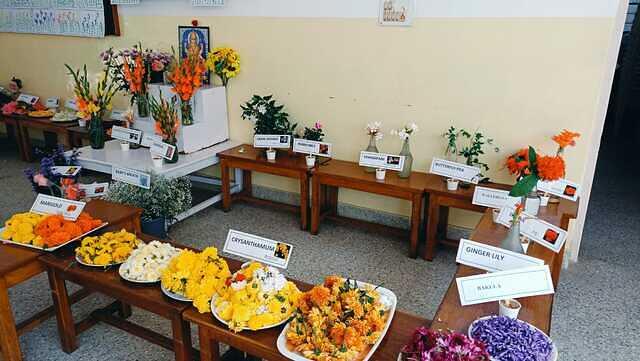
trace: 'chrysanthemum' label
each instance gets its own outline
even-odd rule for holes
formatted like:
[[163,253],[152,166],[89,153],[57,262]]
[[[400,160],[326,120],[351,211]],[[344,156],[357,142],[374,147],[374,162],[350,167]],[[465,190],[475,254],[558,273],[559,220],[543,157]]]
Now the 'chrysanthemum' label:
[[225,252],[270,265],[281,268],[286,269],[291,255],[293,246],[289,244],[272,240],[262,237],[234,230],[229,230],[228,235],[223,250]]

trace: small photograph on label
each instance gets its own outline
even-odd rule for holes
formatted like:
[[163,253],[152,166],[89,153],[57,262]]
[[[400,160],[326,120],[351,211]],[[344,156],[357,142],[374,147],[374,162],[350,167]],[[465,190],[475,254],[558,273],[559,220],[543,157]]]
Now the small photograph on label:
[[76,210],[77,208],[77,206],[72,204],[67,207],[67,212],[72,212]]
[[149,185],[149,177],[147,176],[141,176],[140,178],[140,182],[141,186],[146,187],[150,186]]
[[168,158],[172,158],[173,156],[173,155],[175,148],[173,147],[167,147],[166,156]]
[[576,187],[570,185],[566,185],[566,186],[563,192],[565,196],[574,197],[575,195],[577,190]]
[[278,242],[276,246],[276,249],[274,253],[274,257],[276,257],[282,259],[286,261],[288,259],[291,247],[291,246],[288,245],[283,243]]
[[559,233],[552,229],[547,229],[543,237],[544,240],[552,244],[555,244],[558,239],[559,235]]
[[101,194],[105,192],[105,187],[103,186],[99,186],[101,187],[96,187],[94,191],[95,194]]
[[328,154],[329,150],[329,145],[327,144],[320,144],[319,147],[319,154]]
[[399,165],[400,163],[400,156],[387,156],[387,164],[392,165]]
[[67,175],[73,175],[77,172],[78,168],[76,167],[69,167],[65,173]]
[[139,133],[129,133],[129,140],[132,142],[138,142],[139,137],[138,134]]
[[288,144],[289,142],[289,137],[287,136],[280,136],[280,138],[279,143],[282,144]]

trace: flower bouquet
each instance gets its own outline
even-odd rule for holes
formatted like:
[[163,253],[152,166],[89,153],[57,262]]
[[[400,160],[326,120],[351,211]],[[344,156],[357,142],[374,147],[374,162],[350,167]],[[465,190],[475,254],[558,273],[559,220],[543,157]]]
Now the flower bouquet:
[[206,70],[206,66],[204,61],[197,53],[189,52],[186,58],[181,59],[175,55],[169,73],[168,78],[173,85],[173,90],[180,98],[181,104],[182,125],[193,125],[193,116],[191,100],[196,91],[202,86],[204,74]]
[[[382,126],[381,122],[374,122],[372,123],[368,123],[365,129],[369,138],[369,143],[365,151],[370,152],[378,153],[379,151],[377,146],[377,142],[383,139],[383,133],[381,130],[381,126]],[[366,167],[365,170],[368,173],[372,173],[376,172],[376,169],[372,167]]]
[[391,134],[399,137],[403,141],[403,145],[401,151],[398,155],[406,157],[405,158],[402,171],[397,175],[401,178],[407,178],[411,176],[413,157],[410,150],[409,140],[412,135],[418,131],[418,126],[413,122],[409,124],[404,126],[403,128],[391,130]]
[[[160,99],[159,103],[153,96],[150,100],[151,113],[155,121],[155,127],[156,133],[161,135],[164,141],[169,144],[176,146],[177,142],[176,136],[179,128],[179,120],[174,98],[168,101],[162,97],[162,92],[160,92]],[[174,163],[178,161],[178,152],[176,148],[173,154],[173,157],[167,162]]]
[[135,102],[138,108],[138,115],[144,118],[149,116],[149,108],[148,91],[149,77],[151,66],[146,56],[148,52],[142,49],[142,44],[137,45],[131,51],[121,55],[122,63],[122,72],[126,87],[131,94],[131,106]]
[[221,79],[223,86],[227,86],[229,79],[235,77],[240,70],[240,63],[239,56],[234,49],[227,47],[218,47],[208,54],[206,62],[206,66],[217,75]]
[[108,65],[100,72],[94,92],[92,92],[90,82],[87,73],[86,65],[83,66],[82,72],[78,69],[74,70],[68,64],[64,64],[72,78],[73,82],[73,88],[78,108],[78,115],[81,119],[90,120],[89,127],[89,134],[91,147],[95,149],[101,149],[104,147],[105,135],[102,120],[105,111],[111,109],[111,103],[113,97],[119,89],[118,82],[114,76],[112,67]]
[[447,331],[434,331],[423,327],[416,329],[410,343],[404,346],[401,351],[400,361],[434,361],[438,360],[446,361],[450,360],[454,361],[489,361],[490,357],[483,343],[470,338],[463,334],[457,332]]
[[62,145],[58,145],[51,154],[43,154],[40,150],[36,150],[36,154],[41,154],[40,166],[38,170],[28,168],[23,172],[31,184],[34,192],[46,194],[53,196],[76,200],[80,199],[80,194],[79,187],[77,183],[77,176],[66,176],[54,171],[56,166],[72,166],[77,165],[77,161],[78,151],[73,151],[67,156]]
[[166,70],[167,70],[173,59],[172,54],[170,53],[159,51],[150,51],[145,53],[147,61],[149,62],[151,67],[150,82],[153,83],[164,83],[164,75]]

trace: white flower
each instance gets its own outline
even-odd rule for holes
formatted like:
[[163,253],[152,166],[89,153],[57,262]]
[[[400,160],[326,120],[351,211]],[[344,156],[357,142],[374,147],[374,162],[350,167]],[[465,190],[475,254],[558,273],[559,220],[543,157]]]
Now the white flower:
[[265,114],[266,112],[266,106],[264,105],[260,105],[259,107],[258,105],[257,111],[261,114]]
[[410,128],[412,133],[417,132],[419,129],[416,123],[414,122],[413,122],[409,124],[409,128]]

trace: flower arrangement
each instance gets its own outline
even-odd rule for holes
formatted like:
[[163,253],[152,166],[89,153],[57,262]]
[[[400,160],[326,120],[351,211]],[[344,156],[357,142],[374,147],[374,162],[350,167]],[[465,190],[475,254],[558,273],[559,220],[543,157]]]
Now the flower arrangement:
[[168,243],[164,243],[157,241],[153,241],[149,243],[141,245],[133,251],[127,260],[119,269],[120,275],[127,279],[142,282],[155,282],[159,281],[164,270],[168,265],[172,258],[180,253],[180,250]]
[[41,240],[36,240],[36,235],[34,230],[40,221],[45,217],[36,213],[26,212],[24,213],[18,213],[13,215],[5,222],[5,226],[0,236],[4,240],[12,241],[17,243],[26,244],[34,244],[34,241],[42,246]]
[[323,140],[325,135],[323,132],[323,126],[320,121],[316,121],[318,122],[315,122],[314,126],[310,128],[309,127],[305,127],[302,134],[302,138],[308,140],[317,141],[321,141]]
[[131,95],[131,106],[135,102],[138,106],[138,112],[141,117],[147,117],[149,113],[148,86],[150,79],[151,64],[145,55],[149,51],[144,51],[141,42],[138,46],[134,46],[134,50],[121,55],[122,73],[125,85]]
[[152,72],[164,72],[168,68],[172,61],[173,57],[171,53],[159,51],[154,51],[152,50],[146,53],[146,59],[150,64]]
[[42,156],[39,169],[37,170],[30,168],[26,169],[24,173],[31,184],[35,193],[47,193],[53,196],[62,197],[69,199],[76,200],[79,198],[79,190],[74,177],[66,177],[54,171],[53,167],[58,166],[72,166],[77,165],[77,161],[78,151],[74,150],[67,156],[62,145],[58,145],[51,154],[46,154],[36,148],[36,153]]
[[153,97],[150,98],[150,103],[151,113],[155,122],[155,127],[156,133],[162,135],[163,140],[170,144],[176,145],[176,138],[179,126],[179,120],[174,98],[172,98],[170,102],[166,100],[162,97],[162,92],[160,92],[160,103]]
[[91,85],[87,73],[86,65],[83,66],[82,72],[78,69],[74,70],[67,63],[65,66],[68,70],[68,74],[72,77],[73,83],[73,90],[76,100],[78,108],[78,117],[87,120],[101,117],[103,112],[111,109],[111,105],[112,99],[119,89],[119,85],[114,77],[110,66],[106,66],[100,74],[95,88],[95,92],[92,92]]
[[398,129],[392,129],[390,133],[397,136],[402,140],[408,140],[412,135],[418,131],[418,126],[413,122],[411,123],[406,125],[402,128]]
[[169,179],[163,176],[152,174],[150,188],[146,189],[118,181],[112,183],[109,188],[109,191],[105,197],[106,200],[118,203],[132,205],[143,209],[142,218],[143,221],[148,221],[159,218],[173,219],[179,214],[189,209],[192,202],[191,183],[188,177],[182,177]]
[[[499,147],[494,145],[494,140],[485,136],[484,134],[477,129],[473,132],[470,132],[464,129],[458,129],[452,126],[442,135],[447,141],[447,145],[445,151],[445,155],[454,157],[461,156],[465,158],[465,164],[478,167],[485,172],[490,169],[487,163],[480,160],[480,156],[485,155],[485,146],[493,146],[492,151],[496,152],[496,153],[500,151]],[[460,147],[458,144],[459,138],[466,138],[467,142],[464,146]]]
[[184,296],[193,301],[193,305],[202,313],[209,312],[212,296],[215,294],[224,294],[227,288],[226,281],[231,275],[230,271],[226,262],[223,258],[219,257],[216,247],[208,247],[200,253],[196,253],[190,250],[182,250],[179,255],[173,258],[162,274],[161,278],[162,286],[169,291]]
[[277,105],[272,95],[265,96],[253,95],[252,99],[240,107],[243,109],[242,118],[251,120],[254,124],[254,130],[255,134],[270,134],[293,135],[298,124],[291,124],[288,118],[289,114],[284,111],[284,105]]
[[370,136],[374,137],[377,141],[379,141],[383,138],[383,134],[381,131],[381,126],[382,126],[381,122],[374,122],[372,123],[368,123],[365,129],[367,131],[367,135]]
[[531,146],[527,149],[522,149],[508,156],[505,164],[510,173],[517,176],[518,180],[510,192],[510,196],[519,197],[527,195],[537,184],[538,180],[547,181],[552,181],[557,180],[565,176],[565,162],[562,155],[566,147],[575,145],[575,139],[581,135],[566,130],[551,138],[559,145],[555,155],[551,156],[537,154],[536,150]]
[[202,86],[203,76],[206,70],[206,66],[204,61],[198,54],[190,53],[182,60],[174,54],[174,60],[170,68],[168,78],[173,85],[173,90],[180,98],[181,104],[182,125],[188,125],[193,124],[192,106],[190,100],[198,89]]
[[288,347],[292,348],[306,358],[312,360],[356,360],[361,353],[376,342],[381,336],[389,315],[389,305],[384,302],[378,292],[372,287],[359,287],[355,281],[335,276],[329,276],[325,280],[323,285],[319,285],[301,295],[298,301],[296,311],[286,333]]
[[217,75],[221,79],[223,86],[227,86],[229,79],[235,77],[240,70],[240,61],[238,53],[234,49],[227,47],[218,47],[208,54],[206,62],[207,67]]
[[5,228],[0,236],[4,239],[24,244],[29,244],[44,249],[65,243],[78,236],[100,226],[102,221],[91,217],[88,213],[82,212],[76,221],[65,220],[61,215],[53,215],[45,216],[28,212],[13,215],[9,220],[5,222]]
[[447,331],[434,331],[424,327],[416,329],[410,343],[404,346],[401,351],[401,355],[402,361],[433,361],[437,360],[448,361],[489,361],[490,357],[483,343],[470,338],[463,334],[457,332]]
[[130,255],[139,245],[143,244],[141,240],[137,238],[135,234],[128,232],[124,229],[117,232],[107,232],[99,236],[86,237],[81,241],[81,245],[75,251],[76,255],[83,263],[100,266],[107,266],[121,263],[127,260]]
[[215,313],[226,322],[229,328],[237,333],[246,328],[255,330],[275,325],[289,319],[295,308],[295,305],[300,293],[295,284],[285,278],[276,268],[263,265],[257,262],[251,262],[226,280],[227,289],[219,297],[214,296],[213,307]]

